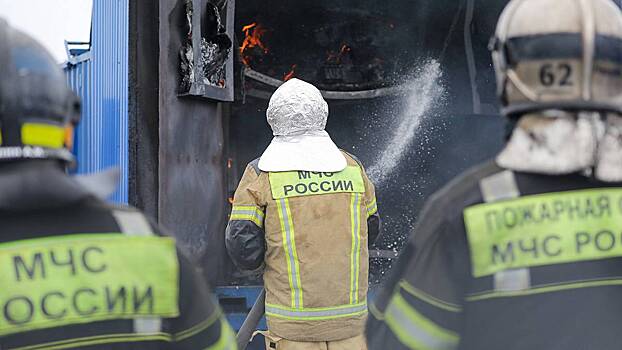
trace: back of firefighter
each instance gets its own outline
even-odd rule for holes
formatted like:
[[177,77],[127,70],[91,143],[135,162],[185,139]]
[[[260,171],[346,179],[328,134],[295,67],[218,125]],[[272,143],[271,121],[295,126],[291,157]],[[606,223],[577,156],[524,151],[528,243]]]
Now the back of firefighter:
[[9,27],[4,21],[0,20],[0,284],[0,349],[235,349],[232,332],[207,290],[203,278],[175,244],[174,239],[165,235],[134,208],[111,206],[98,199],[86,188],[65,173],[65,167],[74,160],[68,149],[72,144],[73,128],[79,118],[79,101],[66,85],[62,72],[48,52],[30,37]]
[[500,19],[495,37],[491,44],[503,110],[513,128],[505,147],[494,160],[464,173],[431,198],[420,216],[419,222],[387,284],[370,307],[371,313],[367,334],[370,349],[618,349],[622,341],[622,277],[622,82],[622,14],[610,0],[513,0],[507,6]]
[[268,110],[268,120],[276,136],[261,158],[248,165],[235,194],[230,220],[226,233],[226,242],[231,257],[238,267],[245,270],[254,270],[265,266],[263,277],[266,291],[266,312],[269,332],[265,333],[267,349],[346,349],[353,350],[366,349],[363,334],[367,313],[368,265],[368,246],[379,233],[379,219],[373,186],[359,161],[352,156],[338,149],[324,130],[328,114],[328,108],[319,91],[311,85],[295,78],[282,85],[272,96]]

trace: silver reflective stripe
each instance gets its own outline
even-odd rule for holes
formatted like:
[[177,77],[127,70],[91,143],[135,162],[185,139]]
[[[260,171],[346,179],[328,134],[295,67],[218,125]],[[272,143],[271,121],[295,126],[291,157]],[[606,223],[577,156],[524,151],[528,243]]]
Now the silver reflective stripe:
[[350,304],[354,304],[358,303],[359,268],[360,258],[360,195],[357,193],[353,193],[351,213],[352,217],[352,240],[351,263],[351,271]]
[[[520,194],[513,171],[506,170],[485,178],[480,181],[480,187],[484,200],[489,203],[501,200],[516,198],[520,196]],[[498,271],[494,276],[494,289],[497,291],[516,291],[525,290],[530,288],[530,270],[526,268]]]
[[521,196],[517,186],[514,174],[512,171],[507,170],[495,174],[480,180],[480,188],[485,202],[494,202],[500,200],[515,198]]
[[158,317],[140,317],[142,318],[137,318],[133,320],[134,329],[134,333],[143,334],[157,333],[161,331],[162,320]]
[[527,268],[522,268],[520,269],[514,269],[502,271],[495,273],[494,278],[494,287],[495,291],[501,291],[505,292],[526,290],[530,288],[530,270]]
[[422,344],[425,349],[442,350],[453,350],[457,348],[456,342],[449,339],[440,338],[432,334],[422,327],[414,323],[412,319],[403,311],[406,311],[397,306],[393,302],[389,304],[386,313],[386,317],[390,317],[395,324],[404,331],[410,339],[416,339],[417,342]]
[[297,310],[281,308],[266,304],[266,313],[269,314],[301,319],[308,318],[329,318],[367,312],[367,304],[364,303],[359,305],[354,305],[346,307],[339,307],[316,310],[310,309],[304,310]]
[[142,213],[133,211],[125,211],[117,210],[113,211],[113,215],[116,221],[120,228],[121,232],[127,235],[136,236],[150,236],[154,234],[150,224],[149,223]]
[[[113,211],[113,215],[122,233],[131,236],[149,236],[154,235],[151,225],[149,223],[142,213],[134,211],[127,211],[118,210]],[[134,332],[140,334],[160,332],[162,323],[160,317],[141,317],[133,319]]]
[[285,198],[279,200],[280,206],[281,219],[283,223],[283,227],[285,234],[285,242],[284,242],[287,251],[288,263],[291,273],[290,277],[292,285],[291,285],[294,295],[294,300],[293,307],[298,308],[302,308],[302,292],[299,283],[299,276],[298,265],[296,259],[293,226],[291,222],[291,219],[288,214],[288,200]]

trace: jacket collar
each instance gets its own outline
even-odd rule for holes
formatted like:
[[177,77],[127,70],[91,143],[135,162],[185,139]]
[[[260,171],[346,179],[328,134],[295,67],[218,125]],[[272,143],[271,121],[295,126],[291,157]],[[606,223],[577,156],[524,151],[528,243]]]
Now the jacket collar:
[[58,162],[45,160],[16,162],[0,166],[0,211],[18,211],[48,209],[70,205],[92,196],[90,192],[71,177],[64,172]]

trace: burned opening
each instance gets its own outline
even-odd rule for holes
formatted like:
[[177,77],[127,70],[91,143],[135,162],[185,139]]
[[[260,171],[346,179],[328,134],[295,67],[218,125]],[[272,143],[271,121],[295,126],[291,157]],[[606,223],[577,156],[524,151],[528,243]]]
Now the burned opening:
[[183,29],[182,45],[179,51],[181,77],[179,85],[179,94],[198,96],[228,101],[232,100],[233,94],[232,54],[233,2],[230,4],[226,1],[184,0],[177,13],[180,18],[178,23]]
[[[247,163],[260,156],[273,137],[264,117],[270,95],[283,80],[295,77],[311,82],[321,89],[329,103],[330,113],[327,130],[340,147],[358,156],[375,182],[380,211],[383,218],[383,236],[375,248],[399,250],[410,232],[426,198],[458,173],[496,153],[503,141],[503,119],[496,115],[497,106],[491,61],[487,46],[500,12],[507,0],[476,2],[471,0],[447,1],[428,0],[387,2],[343,0],[305,2],[248,0],[237,4],[235,26],[237,63],[235,68],[241,82],[236,88],[236,102],[231,106],[228,130],[229,188],[231,196]],[[377,259],[372,262],[372,282],[378,282],[390,264],[387,260]]]

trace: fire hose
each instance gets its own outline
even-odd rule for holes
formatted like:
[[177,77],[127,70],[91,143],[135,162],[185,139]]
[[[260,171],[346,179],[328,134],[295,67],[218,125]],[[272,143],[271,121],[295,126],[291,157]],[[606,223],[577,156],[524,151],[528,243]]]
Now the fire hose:
[[[250,310],[247,316],[237,334],[237,344],[239,350],[245,350],[247,347],[259,323],[265,312],[265,301],[266,293],[263,287],[257,299]],[[391,250],[370,250],[370,257],[375,258],[394,259],[398,257],[398,253]]]

